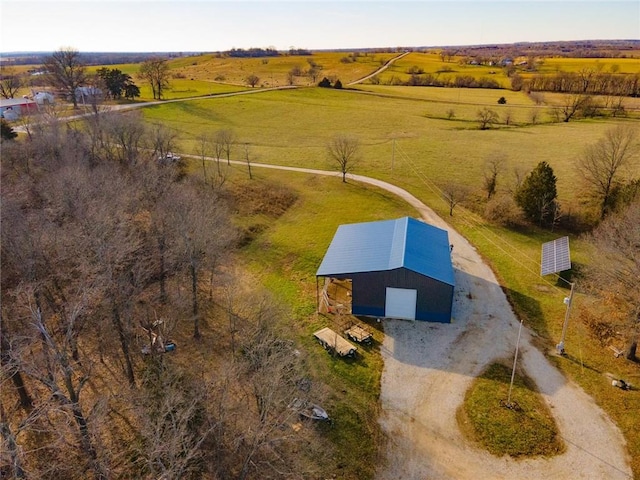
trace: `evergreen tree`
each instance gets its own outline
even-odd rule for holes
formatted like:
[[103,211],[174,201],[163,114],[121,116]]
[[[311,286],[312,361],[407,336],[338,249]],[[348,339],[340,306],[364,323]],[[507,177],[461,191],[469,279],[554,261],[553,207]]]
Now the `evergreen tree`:
[[130,99],[140,96],[139,88],[134,83],[131,76],[122,72],[118,69],[111,69],[104,67],[97,70],[97,74],[103,82],[107,90],[110,97],[114,99],[119,99],[123,97]]
[[329,79],[326,77],[325,77],[319,82],[318,86],[324,88],[329,88],[331,87],[331,83]]
[[516,203],[521,207],[528,219],[541,225],[551,223],[555,218],[558,206],[556,200],[557,196],[556,183],[556,177],[548,163],[543,161],[538,164],[535,169],[531,171],[515,194]]
[[12,128],[3,118],[0,123],[0,127],[1,139],[4,140],[12,140],[17,137],[18,134]]
[[339,79],[335,81],[334,88],[337,89],[341,89],[344,87]]

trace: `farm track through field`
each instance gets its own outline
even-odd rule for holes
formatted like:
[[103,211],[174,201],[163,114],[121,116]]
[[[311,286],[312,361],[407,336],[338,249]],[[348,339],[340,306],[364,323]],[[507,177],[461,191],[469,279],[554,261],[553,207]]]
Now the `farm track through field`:
[[[520,366],[535,383],[554,416],[566,448],[565,453],[554,457],[517,460],[507,457],[495,457],[471,443],[462,435],[455,416],[473,380],[491,363],[513,357],[519,323],[493,273],[471,244],[418,199],[400,187],[369,177],[347,174],[348,180],[376,186],[397,195],[416,209],[423,220],[448,231],[456,278],[453,318],[452,324],[390,320],[384,320],[385,339],[381,351],[385,364],[381,384],[382,426],[389,439],[385,465],[380,467],[376,476],[377,480],[424,479],[452,480],[503,479],[536,480],[541,478],[611,480],[633,478],[624,438],[619,429],[583,390],[565,378],[533,344],[534,333],[524,327],[520,346]],[[251,167],[278,169],[308,174],[341,177],[341,172],[252,163]],[[234,160],[235,165],[247,165]]]
[[408,55],[410,52],[407,51],[398,56],[394,57],[390,59],[383,65],[375,71],[359,79],[348,83],[347,85],[350,86],[358,84],[363,82],[375,76],[384,71],[389,67],[395,62]]

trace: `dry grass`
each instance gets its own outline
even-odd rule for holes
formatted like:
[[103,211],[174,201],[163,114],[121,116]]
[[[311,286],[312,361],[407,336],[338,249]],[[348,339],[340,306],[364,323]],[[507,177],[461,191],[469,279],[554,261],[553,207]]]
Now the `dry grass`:
[[397,61],[389,68],[377,76],[382,84],[394,84],[394,79],[403,82],[407,81],[411,76],[410,71],[412,68],[421,70],[426,74],[432,75],[443,81],[452,80],[457,76],[470,76],[476,79],[487,78],[494,80],[505,89],[510,85],[510,80],[506,75],[501,67],[497,66],[475,65],[465,64],[461,63],[460,57],[454,57],[449,61],[442,61],[440,57],[437,53],[410,52],[412,53]]
[[245,85],[247,76],[253,74],[260,78],[259,86],[267,87],[289,85],[288,74],[294,68],[298,69],[304,74],[295,77],[294,84],[305,86],[314,84],[311,78],[305,74],[309,69],[312,62],[316,64],[320,70],[317,82],[324,77],[330,77],[339,78],[344,84],[358,79],[374,71],[395,54],[385,53],[369,53],[358,56],[355,62],[345,63],[340,60],[349,54],[345,52],[316,52],[309,56],[295,56],[287,55],[275,57],[251,58],[237,58],[217,56],[213,54],[171,61],[172,71],[188,78],[193,78],[197,80],[222,82],[239,85]]

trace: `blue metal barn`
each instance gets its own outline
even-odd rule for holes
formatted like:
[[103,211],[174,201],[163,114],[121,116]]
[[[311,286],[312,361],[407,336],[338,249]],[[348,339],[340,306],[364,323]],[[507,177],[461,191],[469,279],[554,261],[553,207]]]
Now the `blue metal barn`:
[[448,235],[446,231],[409,217],[399,219],[343,225],[339,227],[315,276],[352,280],[352,314],[368,316],[422,320],[446,323],[450,322],[455,284]]

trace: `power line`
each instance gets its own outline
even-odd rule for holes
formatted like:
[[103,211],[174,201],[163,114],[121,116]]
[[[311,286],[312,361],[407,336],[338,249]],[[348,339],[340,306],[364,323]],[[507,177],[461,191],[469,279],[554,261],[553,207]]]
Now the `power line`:
[[[560,293],[564,293],[559,287],[539,275],[538,266],[538,260],[532,258],[521,250],[522,249],[511,243],[505,238],[494,233],[483,223],[477,220],[472,213],[463,207],[459,207],[462,219],[467,226],[477,229],[477,232],[498,249],[508,256],[523,268],[534,275],[537,279],[546,283]],[[444,192],[421,171],[411,160],[407,153],[396,142],[395,151],[395,160],[403,160],[423,184],[440,199],[444,199]],[[525,258],[530,263],[535,265],[536,270],[527,265],[515,256],[512,252],[516,252]],[[512,251],[509,251],[498,243],[500,242]],[[556,274],[554,275],[558,278],[563,278]]]

